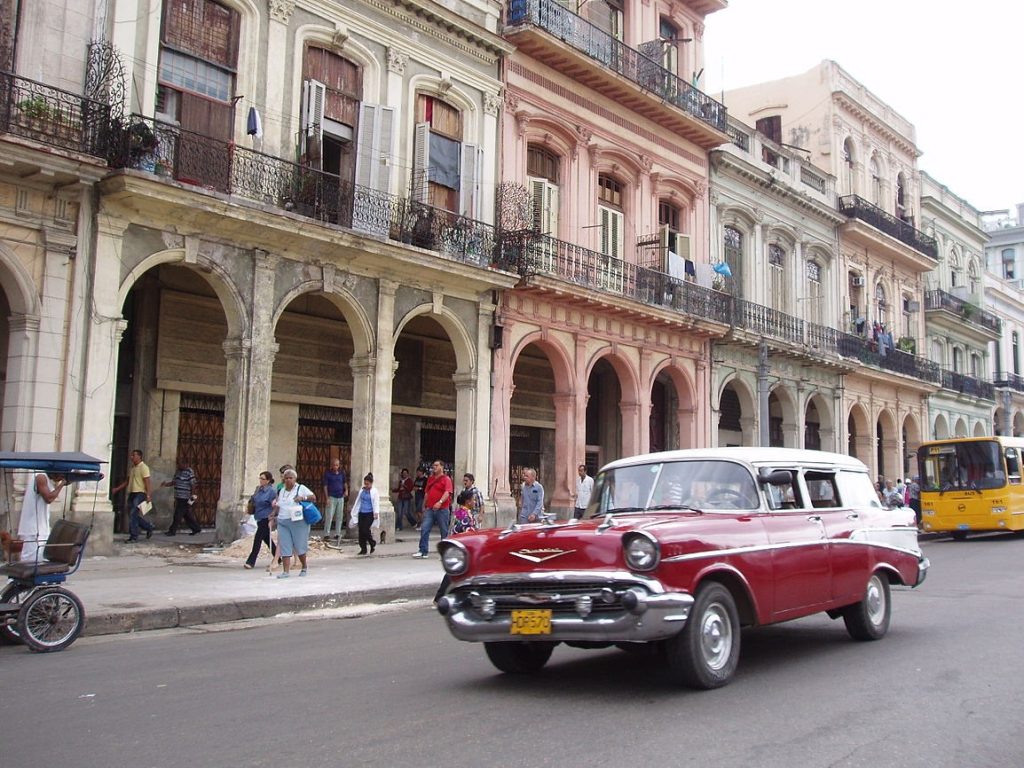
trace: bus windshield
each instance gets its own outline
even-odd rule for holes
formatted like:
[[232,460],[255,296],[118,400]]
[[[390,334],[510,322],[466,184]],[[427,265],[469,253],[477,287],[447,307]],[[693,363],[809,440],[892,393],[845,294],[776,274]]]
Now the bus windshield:
[[967,442],[922,445],[918,453],[921,491],[939,491],[964,490],[977,491],[1002,487],[1007,483],[1000,444],[995,441],[971,441]]

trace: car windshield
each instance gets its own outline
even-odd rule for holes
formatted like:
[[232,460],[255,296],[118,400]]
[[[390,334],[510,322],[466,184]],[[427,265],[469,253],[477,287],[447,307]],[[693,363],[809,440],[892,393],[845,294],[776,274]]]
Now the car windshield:
[[1000,488],[1007,484],[1000,444],[994,441],[971,441],[956,443],[944,443],[922,446],[919,450],[919,464],[922,478],[921,487],[923,491],[979,490]]
[[587,514],[594,515],[671,510],[745,510],[759,507],[757,489],[750,471],[743,465],[728,461],[691,460],[646,463],[607,470],[599,473],[595,481],[595,488]]

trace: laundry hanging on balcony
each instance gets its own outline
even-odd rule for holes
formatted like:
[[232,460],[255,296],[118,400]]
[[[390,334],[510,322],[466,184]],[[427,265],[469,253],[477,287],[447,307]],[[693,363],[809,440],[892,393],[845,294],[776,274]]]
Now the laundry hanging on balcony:
[[256,138],[262,138],[263,135],[262,122],[260,114],[257,108],[253,106],[249,109],[247,121],[247,134]]
[[716,263],[713,267],[714,272],[725,277],[732,277],[732,273],[728,263],[723,261],[723,262]]

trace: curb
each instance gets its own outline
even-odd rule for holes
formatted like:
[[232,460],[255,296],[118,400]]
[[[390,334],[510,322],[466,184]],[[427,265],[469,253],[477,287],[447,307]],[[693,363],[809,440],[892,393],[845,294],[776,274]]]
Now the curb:
[[356,592],[340,592],[216,603],[180,608],[175,607],[89,614],[81,636],[97,636],[162,629],[179,628],[258,618],[268,618],[281,614],[340,607],[365,603],[385,603],[398,598],[411,599],[429,599],[436,593],[436,584],[424,585],[395,587]]

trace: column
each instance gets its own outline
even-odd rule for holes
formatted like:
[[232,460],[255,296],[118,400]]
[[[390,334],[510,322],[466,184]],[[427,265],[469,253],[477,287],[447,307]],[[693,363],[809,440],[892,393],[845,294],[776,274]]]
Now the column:
[[227,338],[223,343],[226,362],[226,382],[224,412],[220,496],[217,503],[216,520],[216,540],[225,544],[233,541],[244,504],[243,499],[246,487],[243,476],[243,458],[248,440],[247,429],[249,421],[249,376],[252,349],[250,338]]
[[570,515],[573,504],[570,493],[575,491],[575,466],[583,461],[583,443],[575,441],[573,437],[576,432],[572,423],[577,420],[580,396],[578,393],[555,393],[552,398],[555,409],[555,462],[553,486],[545,489],[550,511],[555,513],[560,519]]
[[494,223],[495,190],[499,155],[498,148],[499,112],[502,100],[499,94],[484,93],[483,134],[480,142],[483,158],[483,166],[480,181],[479,209],[473,213],[475,218],[490,223]]
[[[96,244],[91,277],[91,295],[83,295],[82,300],[91,322],[85,323],[81,333],[81,343],[73,352],[81,357],[70,368],[78,382],[68,400],[70,410],[74,410],[77,420],[78,450],[109,463],[111,455],[119,345],[128,323],[121,317],[120,289],[123,241],[122,236],[128,225],[127,221],[104,215],[97,218]],[[88,554],[112,554],[114,514],[109,497],[109,488],[122,478],[109,478],[109,464],[105,469],[107,476],[98,483],[81,484],[75,490],[69,519],[92,524]]]
[[[384,105],[394,108],[396,117],[396,127],[402,115],[407,114],[407,110],[403,110],[402,106],[404,74],[409,55],[392,46],[387,48],[387,66],[386,89],[384,97]],[[388,166],[389,177],[381,180],[383,192],[391,192],[402,189],[404,181],[399,174],[403,172],[401,164],[392,162]],[[394,144],[386,150],[389,156],[394,153]]]
[[2,448],[6,450],[32,450],[32,444],[34,385],[33,376],[41,321],[39,315],[13,314],[9,319],[8,367],[6,374],[3,423],[4,427]]
[[[291,101],[285,93],[285,77],[279,76],[265,78],[266,95],[265,100],[265,108],[261,115],[264,121],[264,134],[262,151],[275,156],[280,155],[281,146],[290,144],[292,131],[291,120],[286,117],[292,114]],[[288,44],[288,27],[295,5],[294,0],[275,0],[269,3],[269,13],[267,47],[267,58],[268,66],[283,65],[286,60]],[[274,116],[279,114],[287,116],[276,125],[270,126],[278,120]],[[255,90],[257,84],[253,83],[249,86]],[[293,82],[299,81],[293,77]]]
[[492,497],[493,489],[490,471],[489,454],[489,443],[492,437],[490,419],[492,394],[491,390],[492,372],[491,328],[495,321],[495,306],[490,300],[490,292],[480,298],[478,306],[476,348],[477,364],[474,371],[475,385],[473,390],[474,406],[474,419],[473,424],[474,440],[468,456],[468,470],[474,474],[477,485],[486,500]]
[[[275,255],[255,248],[252,289],[251,348],[248,376],[248,420],[246,426],[247,432],[242,458],[242,496],[246,499],[249,488],[254,488],[258,474],[269,467],[269,438],[273,364],[280,346],[275,342],[273,319],[275,271],[280,259]],[[228,387],[233,386],[229,380]]]
[[461,372],[457,371],[452,378],[456,391],[456,440],[453,473],[453,480],[459,480],[465,471],[472,471],[476,474],[471,464],[471,457],[475,455],[477,413],[476,408],[476,374],[472,371]]
[[[500,526],[512,521],[515,516],[516,508],[509,484],[510,414],[511,399],[514,389],[512,372],[509,357],[509,344],[505,344],[494,351],[492,378],[493,383],[490,406],[490,446],[491,490],[495,507],[495,519],[486,518],[488,524]],[[512,322],[503,321],[506,338],[511,339]]]

